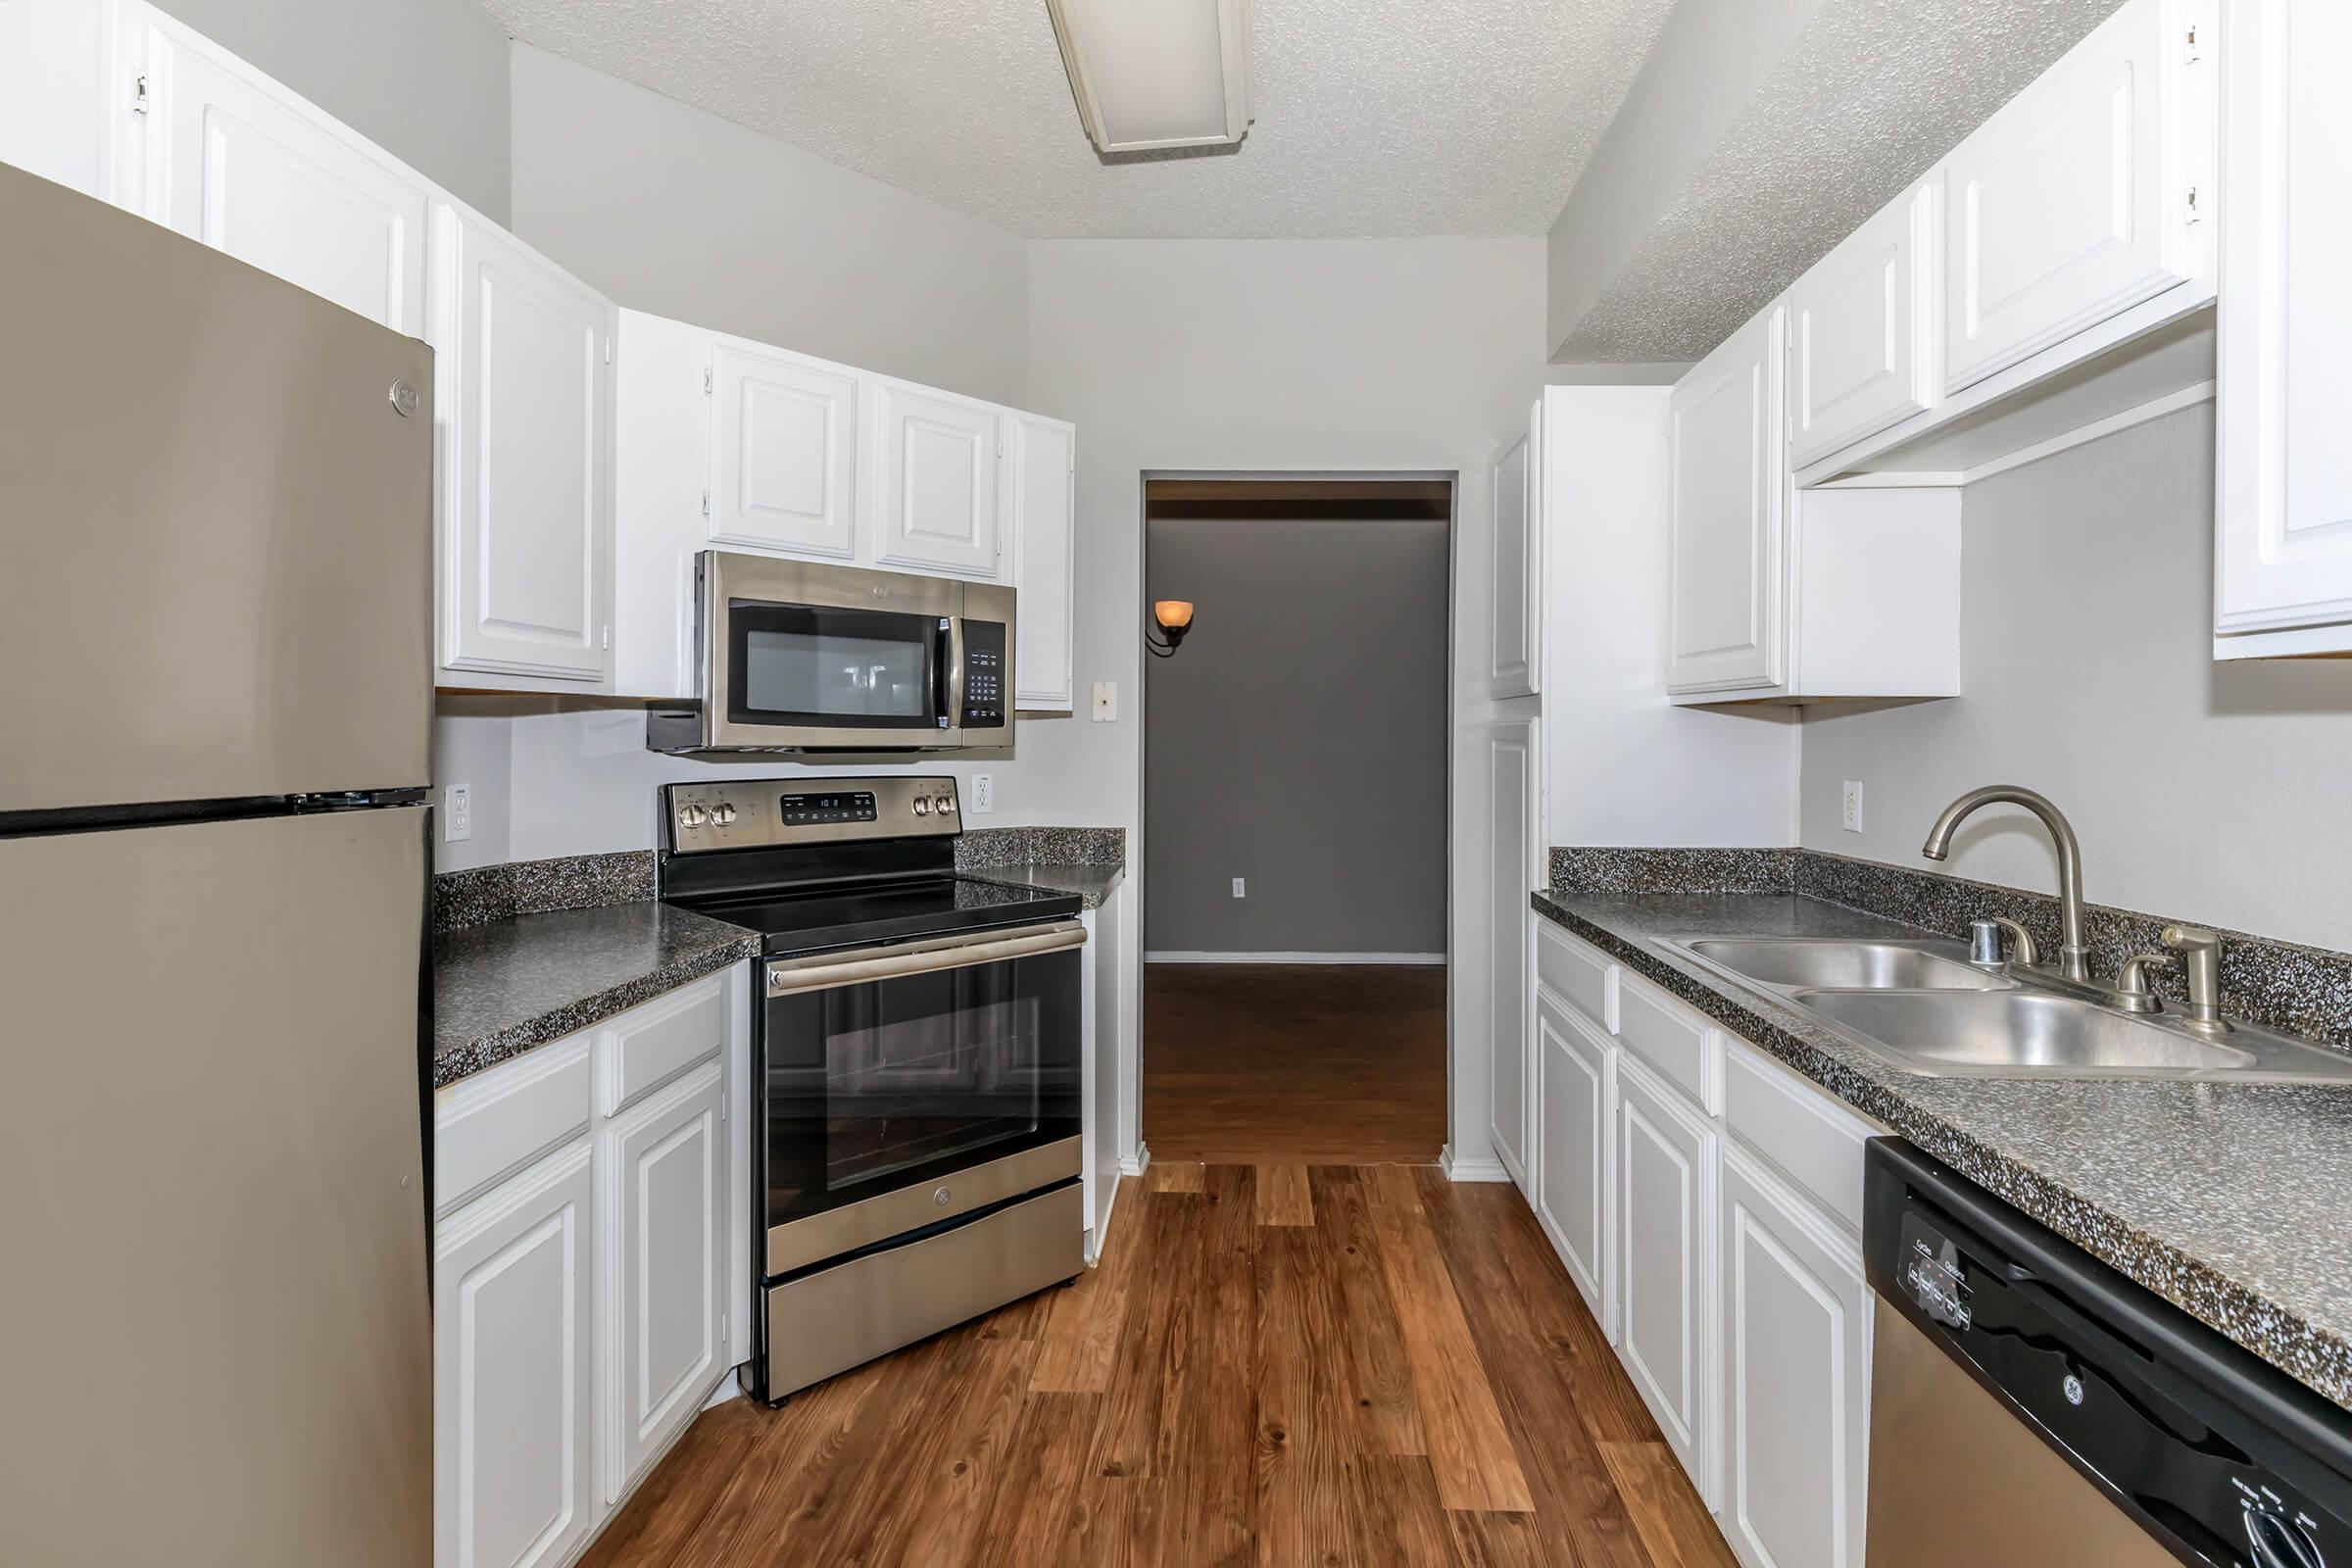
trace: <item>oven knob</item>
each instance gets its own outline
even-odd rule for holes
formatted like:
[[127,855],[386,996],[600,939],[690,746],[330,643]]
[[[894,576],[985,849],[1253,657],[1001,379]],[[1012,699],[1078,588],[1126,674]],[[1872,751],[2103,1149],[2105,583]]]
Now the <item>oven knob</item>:
[[699,828],[709,820],[710,814],[707,808],[696,803],[689,803],[679,808],[677,814],[680,825],[689,829]]
[[918,817],[924,816],[929,813],[930,804],[927,797],[916,796],[912,799],[911,808],[913,814]]
[[710,814],[712,822],[723,827],[731,824],[736,820],[738,813],[737,808],[730,804],[722,803],[711,808]]
[[2261,1508],[2250,1507],[2245,1511],[2244,1522],[2255,1564],[2260,1568],[2324,1568],[2322,1556],[2307,1533],[2288,1519]]
[[935,807],[938,812],[943,815],[954,813],[956,809],[954,796],[944,794],[936,798]]

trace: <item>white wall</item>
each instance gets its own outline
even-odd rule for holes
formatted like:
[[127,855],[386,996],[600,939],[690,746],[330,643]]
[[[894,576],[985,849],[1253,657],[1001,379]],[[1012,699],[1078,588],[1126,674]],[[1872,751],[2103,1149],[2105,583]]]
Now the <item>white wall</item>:
[[519,42],[512,47],[514,229],[625,306],[1017,407],[1024,394],[1028,302],[1026,243],[1018,237],[756,132]]
[[1543,449],[1546,577],[1544,717],[1546,841],[1557,846],[1704,847],[1785,845],[1794,842],[1799,729],[1793,710],[1771,707],[1686,709],[1666,700],[1668,398],[1666,387],[1575,387],[1548,390]]
[[[2067,812],[2083,845],[2086,894],[2092,901],[2341,950],[2352,949],[2352,812],[2346,809],[2347,763],[2352,763],[2352,662],[2216,662],[2211,659],[2213,410],[2201,405],[1969,487],[1963,501],[1963,696],[1956,700],[1856,711],[1829,706],[1809,710],[1802,727],[1801,843],[1812,848],[2046,891],[2054,890],[2054,859],[2045,834],[2024,813],[1989,808],[1959,833],[1951,859],[1937,867],[1917,853],[1935,814],[1967,788],[2017,782],[2045,792]],[[1843,779],[1865,784],[1864,833],[1841,831],[1838,802]]]
[[463,783],[468,788],[471,837],[459,843],[447,840],[447,814],[438,818],[435,851],[435,869],[449,871],[504,862],[514,858],[511,840],[511,756],[513,720],[498,712],[477,710],[490,705],[474,699],[443,699],[433,728],[432,771],[436,784]]
[[[1459,470],[1456,584],[1486,583],[1490,519],[1488,469],[1501,432],[1520,421],[1543,376],[1544,240],[1436,238],[1348,241],[1040,241],[1031,246],[1030,406],[1078,422],[1077,679],[1082,697],[1097,680],[1119,685],[1120,722],[1042,725],[1021,740],[1023,801],[1048,821],[1136,827],[1140,790],[1141,477],[1147,470]],[[1455,846],[1483,845],[1483,749],[1473,726],[1491,710],[1482,687],[1457,674],[1455,791],[1450,822]],[[1453,1148],[1464,1158],[1486,1157],[1484,1052],[1456,1049]],[[1451,856],[1454,951],[1479,952],[1464,919],[1484,921],[1485,878],[1479,855]],[[1450,1000],[1455,1041],[1482,1041],[1487,1009],[1477,985],[1463,985]],[[1455,624],[1456,672],[1482,671],[1489,628],[1476,613]]]

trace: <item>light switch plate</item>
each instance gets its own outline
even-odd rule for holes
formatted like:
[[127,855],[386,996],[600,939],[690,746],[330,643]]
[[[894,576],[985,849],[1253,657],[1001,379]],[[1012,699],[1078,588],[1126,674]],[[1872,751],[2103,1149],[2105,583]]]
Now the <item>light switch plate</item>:
[[1117,718],[1117,686],[1115,682],[1097,682],[1093,684],[1092,717],[1095,722],[1115,722]]
[[1842,828],[1846,831],[1860,834],[1863,830],[1863,784],[1859,781],[1847,780],[1842,783],[1841,811]]
[[454,843],[470,840],[470,787],[463,783],[444,786],[442,794],[442,817],[445,841]]
[[1246,899],[1246,878],[1240,877],[1234,877],[1231,881],[1231,887],[1232,897],[1236,899]]

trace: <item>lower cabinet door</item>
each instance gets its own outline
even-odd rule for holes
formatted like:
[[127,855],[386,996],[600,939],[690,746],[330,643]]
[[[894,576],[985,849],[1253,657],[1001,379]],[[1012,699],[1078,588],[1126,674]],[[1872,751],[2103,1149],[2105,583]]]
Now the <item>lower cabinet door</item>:
[[584,1141],[547,1158],[455,1214],[439,1228],[434,1287],[436,1561],[440,1568],[545,1568],[570,1560],[602,1517],[593,1473],[594,1258],[592,1156]]
[[1722,1172],[1726,1432],[1721,1523],[1739,1557],[1752,1568],[1858,1568],[1864,1552],[1871,1302],[1857,1242],[1734,1145],[1726,1147]]
[[1718,1136],[1698,1109],[1621,1051],[1617,1061],[1618,1104],[1615,1133],[1617,1278],[1621,1320],[1620,1356],[1675,1453],[1711,1508],[1718,1500],[1714,1459],[1713,1376],[1717,1324],[1713,1286],[1715,1183]]
[[606,1421],[605,1501],[616,1501],[698,1410],[724,1366],[726,1159],[722,1123],[724,1081],[721,1063],[713,1060],[614,1121],[607,1131],[605,1226],[609,1395]]
[[1615,1048],[1541,988],[1536,1003],[1539,1112],[1536,1211],[1561,1259],[1612,1344],[1618,1337],[1608,1250],[1611,1110]]

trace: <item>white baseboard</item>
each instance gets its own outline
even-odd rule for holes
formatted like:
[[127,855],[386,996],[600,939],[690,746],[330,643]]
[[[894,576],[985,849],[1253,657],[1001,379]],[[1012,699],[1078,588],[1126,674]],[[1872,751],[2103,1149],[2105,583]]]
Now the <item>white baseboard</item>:
[[1148,1146],[1139,1145],[1137,1155],[1130,1157],[1122,1157],[1119,1162],[1119,1169],[1122,1177],[1141,1177],[1146,1173],[1151,1162],[1151,1154]]
[[1449,1145],[1441,1152],[1440,1164],[1449,1180],[1458,1183],[1510,1183],[1514,1179],[1498,1159],[1475,1160],[1457,1159]]
[[1199,964],[1249,965],[1252,964],[1434,966],[1446,964],[1446,955],[1440,953],[1369,953],[1153,951],[1143,955],[1147,964]]

